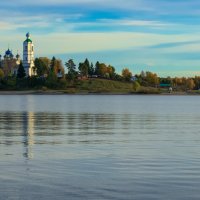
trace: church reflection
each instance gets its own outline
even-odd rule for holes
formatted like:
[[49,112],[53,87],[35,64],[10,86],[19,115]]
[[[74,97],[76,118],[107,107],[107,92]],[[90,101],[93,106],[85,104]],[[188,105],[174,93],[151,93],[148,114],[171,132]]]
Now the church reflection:
[[23,114],[23,136],[24,150],[23,155],[28,159],[33,159],[34,155],[33,151],[34,141],[34,128],[35,120],[34,113],[32,112],[28,112]]
[[[23,152],[19,152],[26,160],[30,160],[38,156],[42,156],[43,151],[41,149],[47,145],[66,144],[82,143],[83,142],[91,143],[102,142],[102,137],[105,143],[107,138],[110,140],[114,134],[121,134],[125,136],[136,133],[142,133],[146,126],[153,130],[157,120],[156,116],[148,116],[146,115],[138,116],[126,114],[121,115],[117,114],[76,113],[48,112],[36,112],[33,105],[32,99],[28,95],[27,100],[29,107],[25,108],[26,112],[6,112],[0,113],[0,131],[4,139],[1,143],[15,148],[15,145],[19,145],[23,147]],[[34,149],[37,148],[37,153],[40,148],[41,154],[39,155],[34,154]]]

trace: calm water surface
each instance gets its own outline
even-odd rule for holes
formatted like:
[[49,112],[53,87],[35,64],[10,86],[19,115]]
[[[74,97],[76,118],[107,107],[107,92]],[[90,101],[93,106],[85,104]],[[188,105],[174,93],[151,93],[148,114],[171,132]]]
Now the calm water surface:
[[158,199],[177,200],[200,199],[200,96],[100,96],[75,96],[39,95],[11,96],[0,96],[0,200],[38,200],[89,199],[94,200],[98,199],[133,200],[154,200]]

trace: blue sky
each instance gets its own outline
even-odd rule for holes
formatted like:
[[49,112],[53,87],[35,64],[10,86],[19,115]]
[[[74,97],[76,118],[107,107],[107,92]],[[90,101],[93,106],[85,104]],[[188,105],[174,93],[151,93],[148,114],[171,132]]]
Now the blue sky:
[[72,57],[77,64],[87,57],[93,62],[98,61],[114,65],[119,73],[124,66],[130,68],[133,73],[137,73],[143,70],[153,71],[162,76],[187,76],[200,75],[200,1],[194,0],[90,0],[36,0],[32,1],[22,0],[11,0],[0,3],[0,11],[1,15],[0,28],[0,51],[3,55],[5,50],[9,45],[15,54],[18,50],[22,55],[22,43],[25,38],[26,32],[30,32],[35,45],[35,56],[46,56],[51,57],[54,55],[64,61]]

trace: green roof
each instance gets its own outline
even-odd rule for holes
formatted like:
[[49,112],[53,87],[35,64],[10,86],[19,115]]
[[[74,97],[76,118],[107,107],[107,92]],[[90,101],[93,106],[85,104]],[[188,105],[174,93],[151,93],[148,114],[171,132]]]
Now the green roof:
[[170,87],[172,85],[170,84],[164,83],[160,83],[160,87]]
[[32,44],[32,40],[30,39],[26,39],[25,42],[31,42]]

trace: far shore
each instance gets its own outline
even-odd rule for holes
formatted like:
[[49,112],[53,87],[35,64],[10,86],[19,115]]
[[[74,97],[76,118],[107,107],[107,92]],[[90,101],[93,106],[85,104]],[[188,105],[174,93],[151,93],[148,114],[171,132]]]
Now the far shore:
[[67,91],[61,90],[45,90],[47,91],[41,90],[19,90],[21,91],[13,90],[9,90],[5,91],[0,91],[0,95],[145,95],[150,96],[148,95],[163,96],[193,96],[200,95],[200,93],[194,92],[175,92],[169,93],[165,92],[157,94],[153,93],[146,94],[136,93],[138,92],[132,93],[126,93],[108,92],[79,92],[71,93]]

